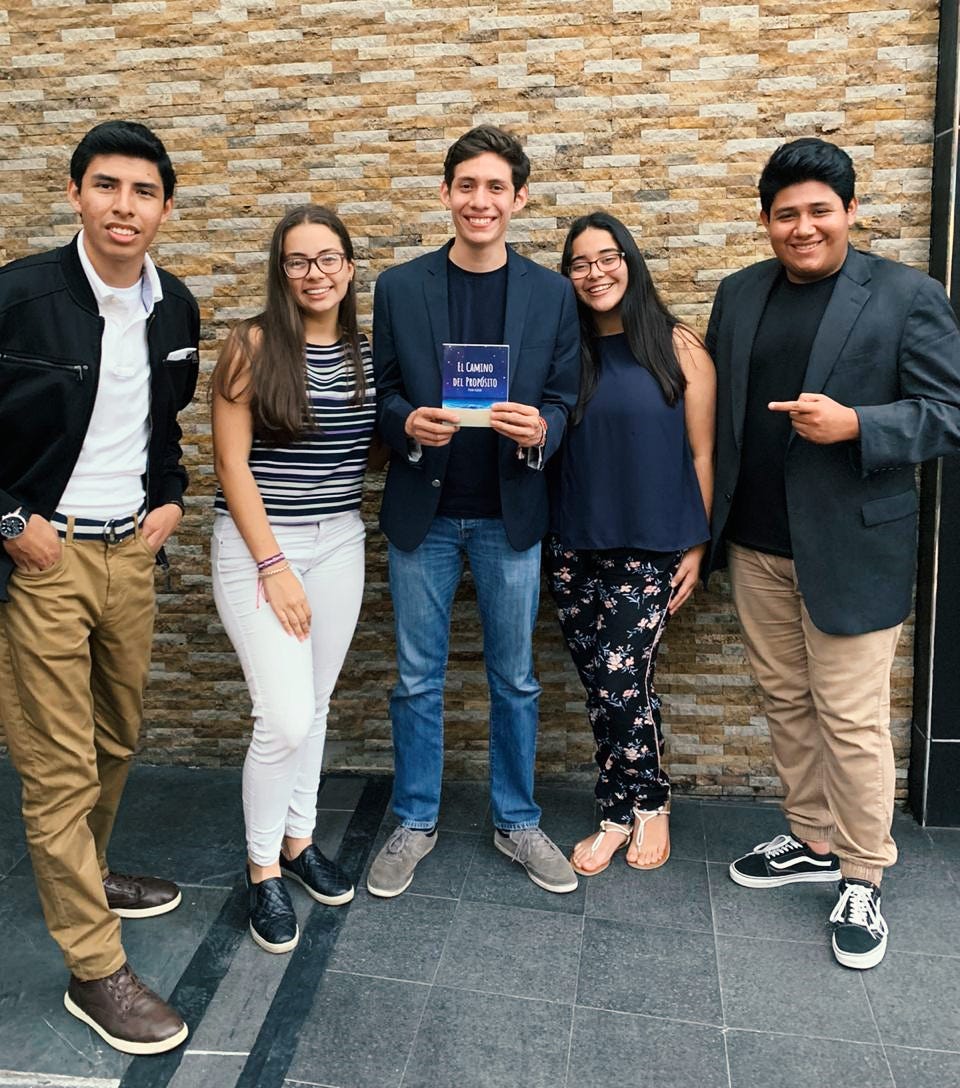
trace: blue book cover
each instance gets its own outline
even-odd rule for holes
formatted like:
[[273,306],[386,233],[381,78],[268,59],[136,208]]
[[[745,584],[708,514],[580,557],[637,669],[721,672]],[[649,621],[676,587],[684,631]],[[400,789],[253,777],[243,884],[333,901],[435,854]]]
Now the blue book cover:
[[490,426],[489,408],[494,404],[508,400],[509,372],[509,344],[443,344],[443,392],[442,407],[455,410],[460,414],[461,426]]

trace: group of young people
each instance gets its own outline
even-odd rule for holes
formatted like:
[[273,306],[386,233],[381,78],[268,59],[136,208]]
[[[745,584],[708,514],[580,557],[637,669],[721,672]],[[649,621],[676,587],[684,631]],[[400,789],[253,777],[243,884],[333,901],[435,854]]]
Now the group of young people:
[[[359,616],[364,580],[363,476],[374,444],[390,451],[379,523],[388,539],[398,678],[391,697],[397,825],[371,863],[365,886],[374,897],[401,895],[437,842],[443,765],[443,697],[453,599],[467,558],[476,592],[490,695],[489,752],[493,845],[547,892],[568,893],[624,856],[638,871],[661,867],[669,858],[670,788],[654,673],[664,627],[711,569],[727,564],[750,664],[762,689],[789,830],[730,864],[731,879],[748,888],[839,880],[831,947],[841,965],[865,969],[881,962],[888,939],[878,887],[895,858],[888,677],[902,621],[911,608],[917,502],[913,465],[960,448],[960,331],[944,290],[928,276],[849,246],[857,205],[852,161],[841,149],[818,139],[796,140],[777,149],[760,175],[760,217],[774,256],[722,281],[704,339],[661,301],[634,236],[616,216],[599,210],[569,225],[558,273],[522,257],[505,243],[510,219],[527,204],[530,162],[514,136],[482,124],[448,148],[439,195],[454,225],[448,245],[382,273],[375,286],[372,344],[358,328],[353,247],[346,226],[329,206],[294,207],[272,232],[263,312],[231,329],[212,375],[212,414],[217,488],[211,559],[215,602],[249,684],[254,727],[243,770],[250,935],[265,951],[287,953],[300,939],[287,880],[334,908],[354,898],[352,879],[313,843],[328,705]],[[183,513],[179,414],[197,384],[198,307],[183,283],[153,265],[147,249],[172,208],[175,173],[161,141],[142,125],[114,120],[92,128],[72,155],[68,195],[83,228],[69,245],[0,268],[0,718],[22,785],[23,817],[44,915],[71,973],[64,1004],[112,1046],[129,1053],[163,1053],[188,1036],[182,1017],[132,973],[121,944],[119,918],[161,915],[181,902],[173,882],[112,872],[106,847],[140,726],[154,615],[153,569]],[[539,692],[531,655],[542,560],[596,740],[598,822],[566,858],[542,829],[533,787]],[[488,427],[464,426],[460,409],[442,406],[444,344],[509,345],[509,399],[493,404]]]

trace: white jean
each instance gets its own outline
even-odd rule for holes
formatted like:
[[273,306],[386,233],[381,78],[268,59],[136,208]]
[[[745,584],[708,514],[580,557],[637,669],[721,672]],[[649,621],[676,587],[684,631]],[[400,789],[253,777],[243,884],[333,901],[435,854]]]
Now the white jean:
[[268,602],[259,594],[256,564],[231,517],[216,516],[212,544],[213,595],[222,622],[240,660],[252,701],[253,733],[244,764],[242,792],[249,860],[262,867],[276,863],[284,836],[310,838],[314,829],[329,702],[358,621],[364,585],[364,528],[358,510],[296,525],[272,525],[277,542],[304,588],[312,613],[309,639],[302,642],[285,632]]

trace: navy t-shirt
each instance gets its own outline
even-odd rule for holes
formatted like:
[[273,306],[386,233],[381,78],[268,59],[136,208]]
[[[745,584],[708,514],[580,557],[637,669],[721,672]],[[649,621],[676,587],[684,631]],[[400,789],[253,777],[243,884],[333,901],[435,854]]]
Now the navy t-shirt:
[[655,377],[633,356],[624,333],[598,338],[599,376],[596,391],[587,404],[580,422],[566,430],[559,466],[553,473],[552,529],[565,547],[581,550],[632,549],[671,552],[683,550],[709,540],[709,527],[687,437],[683,399],[669,406]]
[[[491,428],[466,427],[460,429],[451,440],[449,458],[437,513],[441,516],[461,518],[500,517],[501,513],[498,462],[498,436]],[[479,273],[467,271],[448,260],[448,315],[452,343],[498,344],[503,342],[507,280],[507,264],[491,272]]]

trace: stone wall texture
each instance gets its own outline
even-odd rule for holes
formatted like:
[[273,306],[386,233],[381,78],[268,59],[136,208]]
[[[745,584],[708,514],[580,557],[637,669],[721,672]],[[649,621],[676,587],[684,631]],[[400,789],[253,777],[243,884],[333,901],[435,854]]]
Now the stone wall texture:
[[[208,556],[213,483],[205,381],[230,322],[259,308],[268,232],[285,207],[311,199],[336,206],[355,236],[363,318],[369,327],[373,284],[380,270],[443,243],[449,230],[437,191],[444,149],[463,131],[482,120],[502,124],[523,138],[533,163],[530,203],[510,228],[519,251],[555,268],[567,223],[592,208],[610,208],[635,230],[666,300],[702,331],[718,280],[770,252],[756,223],[755,181],[766,157],[783,140],[820,134],[847,147],[858,166],[861,212],[854,244],[923,268],[927,259],[937,27],[936,0],[770,0],[740,4],[668,0],[350,0],[298,3],[287,0],[0,0],[0,260],[67,241],[77,224],[64,196],[70,152],[87,127],[109,117],[141,118],[163,135],[179,174],[176,211],[154,246],[158,260],[187,280],[202,307],[204,386],[185,418],[185,451],[193,479],[185,522],[171,553],[174,571],[162,590],[142,758],[153,762],[236,763],[249,735],[249,702],[237,663],[211,603]],[[671,623],[659,662],[670,769],[679,787],[706,793],[772,794],[778,790],[756,688],[749,677],[726,585],[716,577]],[[395,676],[384,540],[375,527],[382,477],[372,477],[364,509],[370,529],[366,605],[331,713],[327,761],[337,768],[390,768],[388,693]],[[543,692],[539,770],[543,775],[590,775],[592,747],[577,680],[545,599],[538,628],[537,657]],[[486,775],[486,697],[479,632],[467,579],[454,618],[446,719],[450,774]],[[910,715],[911,638],[908,624],[894,671],[894,730],[903,782]]]

